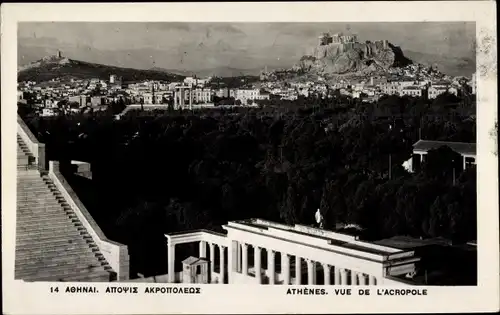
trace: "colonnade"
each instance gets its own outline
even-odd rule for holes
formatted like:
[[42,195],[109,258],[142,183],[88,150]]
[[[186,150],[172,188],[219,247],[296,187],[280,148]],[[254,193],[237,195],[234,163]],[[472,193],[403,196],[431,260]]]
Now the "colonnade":
[[[231,279],[236,273],[243,277],[255,278],[249,282],[260,284],[266,283],[273,285],[277,284],[290,285],[300,285],[304,282],[309,285],[314,285],[318,284],[317,278],[318,272],[318,266],[320,266],[323,272],[323,285],[377,285],[377,277],[347,268],[333,265],[323,262],[315,261],[311,259],[285,253],[274,250],[235,241],[231,242],[228,252],[228,261],[226,262],[226,250],[228,246],[222,244],[208,243],[210,258],[210,275],[214,276],[215,270],[215,246],[219,247],[219,274],[218,283],[223,285],[226,281],[229,283],[236,283]],[[175,245],[168,244],[168,281],[171,283],[175,282]],[[207,253],[207,241],[199,241],[199,258],[208,258]],[[249,261],[250,246],[253,250],[253,276],[250,272],[251,268]],[[267,268],[263,268],[262,257],[262,250],[266,250],[267,254]],[[280,252],[280,263],[281,269],[279,273],[276,272],[276,254]],[[303,270],[304,262],[307,268],[307,281],[303,281]],[[229,279],[226,279],[226,266],[227,272]],[[266,282],[263,278],[263,273],[266,277]]]
[[[324,263],[301,257],[296,255],[294,256],[271,249],[267,249],[244,243],[233,241],[236,245],[231,252],[235,255],[229,258],[233,263],[229,270],[229,273],[239,273],[243,276],[249,277],[249,263],[248,261],[249,247],[252,247],[254,251],[254,272],[255,282],[259,284],[263,283],[262,274],[262,250],[266,250],[267,254],[267,267],[266,272],[268,279],[268,284],[282,284],[287,285],[294,284],[298,285],[302,284],[302,278],[303,274],[302,270],[303,262],[307,264],[307,284],[312,285],[317,284],[317,266],[321,265],[323,272],[323,285],[377,285],[377,280],[375,276]],[[281,279],[278,282],[276,270],[276,254],[280,252],[281,262],[281,270],[279,274]],[[294,269],[294,280],[291,275]],[[293,264],[296,268],[291,268]]]

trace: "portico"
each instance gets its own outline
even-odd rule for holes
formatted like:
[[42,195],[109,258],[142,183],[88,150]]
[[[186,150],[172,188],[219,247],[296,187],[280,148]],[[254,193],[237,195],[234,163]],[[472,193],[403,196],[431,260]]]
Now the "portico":
[[[199,254],[201,258],[207,258],[207,243],[209,247],[210,261],[211,283],[289,285],[287,284],[361,285],[372,285],[395,284],[394,276],[404,275],[415,271],[415,263],[421,259],[411,250],[402,250],[361,241],[352,236],[302,225],[290,226],[260,219],[251,219],[239,221],[232,221],[222,227],[227,231],[226,235],[203,230],[165,235],[168,241],[168,282],[176,282],[174,266],[175,260],[175,244],[199,242],[200,246]],[[214,249],[216,245],[219,249],[219,274],[214,273]],[[227,248],[227,261],[224,259]]]

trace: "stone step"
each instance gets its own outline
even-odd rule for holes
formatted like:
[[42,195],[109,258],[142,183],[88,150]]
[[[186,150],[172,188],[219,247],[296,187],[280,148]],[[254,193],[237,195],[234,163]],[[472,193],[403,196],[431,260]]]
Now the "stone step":
[[75,214],[71,208],[56,204],[52,204],[38,205],[32,204],[30,205],[18,205],[17,210],[19,214],[28,215],[38,215],[42,216],[59,213],[63,213],[68,215],[71,214]]
[[[45,249],[50,250],[54,248],[58,248],[61,246],[71,245],[82,246],[89,246],[89,248],[97,247],[97,245],[93,244],[86,243],[85,240],[76,238],[77,239],[70,239],[72,240],[65,239],[57,240],[45,245],[44,246]],[[37,242],[34,242],[22,245],[16,244],[16,253],[19,249],[19,251],[23,251],[36,250],[40,247]]]
[[57,210],[50,210],[50,212],[46,212],[38,214],[36,218],[32,217],[33,212],[27,212],[30,210],[25,210],[17,220],[18,224],[19,223],[18,227],[34,226],[39,225],[47,225],[59,223],[63,223],[75,225],[76,224],[81,224],[81,222],[76,215],[72,213],[68,213],[61,209]]
[[98,257],[95,255],[101,255],[98,250],[97,245],[85,243],[86,241],[69,243],[67,241],[64,243],[53,243],[42,246],[39,246],[35,244],[26,245],[22,247],[16,248],[16,260],[19,254],[21,258],[25,256],[45,256],[54,254],[65,250],[67,254],[76,253],[78,252],[85,255],[89,254]]
[[58,202],[59,200],[54,196],[48,195],[51,193],[49,192],[44,193],[42,192],[31,193],[27,192],[20,192],[22,193],[17,193],[18,199],[20,201],[28,202],[31,203],[52,201],[54,202]]
[[32,205],[34,206],[21,206],[17,207],[18,215],[22,222],[26,219],[34,219],[35,217],[40,219],[44,218],[44,217],[48,219],[52,216],[56,216],[60,214],[66,215],[69,218],[77,218],[75,213],[70,209],[66,209],[58,205],[48,206],[50,205],[40,206]]
[[[64,273],[53,275],[55,274],[49,275],[42,273],[35,275],[22,277],[23,280],[28,281],[48,281],[55,282],[59,281],[66,282],[109,282],[111,274],[106,271],[95,270],[93,271],[80,272],[72,273]],[[14,277],[17,279],[22,279],[19,277]]]
[[85,232],[86,231],[82,224],[77,225],[78,223],[74,224],[70,222],[62,220],[59,220],[53,223],[42,223],[38,224],[34,223],[31,224],[21,225],[17,227],[17,232],[22,233],[32,233],[37,232],[42,233],[52,233],[55,231],[69,231],[76,230]]
[[[60,237],[64,237],[68,233],[72,233],[75,231],[77,231],[81,233],[86,233],[87,231],[82,228],[70,227],[72,226],[66,227],[60,227],[60,226],[56,228],[58,229],[54,229],[50,227],[43,228],[43,227],[23,230],[19,230],[15,231],[18,232],[20,237],[22,236],[20,235],[28,234],[34,237],[38,238],[55,235],[59,235]],[[84,236],[82,235],[80,234],[80,236]]]
[[34,200],[33,198],[34,198],[38,198],[36,195],[32,195],[33,199],[27,196],[20,196],[17,201],[18,206],[23,207],[29,207],[39,205],[39,206],[56,205],[61,206],[61,202],[54,197],[55,198],[42,197],[38,197],[40,199]]
[[[38,205],[41,206],[49,206],[53,205],[62,206],[66,201],[63,199],[54,197],[52,198],[47,198],[43,197],[37,200],[32,200],[27,196],[21,196],[17,201],[18,206],[21,207],[29,207]],[[36,195],[32,197],[36,198]]]
[[48,189],[48,186],[44,183],[38,180],[38,178],[33,175],[33,179],[28,181],[29,180],[25,180],[22,182],[18,182],[16,187],[27,190],[33,190],[42,189],[40,188]]
[[52,207],[63,208],[69,210],[73,210],[65,200],[42,200],[38,202],[33,201],[29,200],[19,200],[17,203],[17,208],[21,210],[22,209],[40,209]]
[[41,178],[41,175],[37,170],[33,169],[17,173],[18,184],[22,183],[31,184],[37,184]]
[[20,178],[23,180],[17,182],[17,186],[16,187],[24,189],[37,188],[48,188],[45,183],[41,182],[37,176],[40,176],[40,174],[32,174],[30,178],[26,179],[27,178]]
[[54,205],[53,207],[40,207],[36,208],[35,206],[31,207],[18,207],[18,220],[21,222],[26,222],[27,220],[42,219],[49,219],[53,217],[56,218],[61,215],[68,216],[68,219],[73,218],[78,218],[69,216],[77,216],[70,210],[63,209],[61,206]]
[[81,232],[87,232],[83,226],[78,227],[73,225],[70,223],[63,223],[65,224],[58,223],[53,226],[52,225],[43,223],[38,226],[34,225],[29,226],[25,228],[19,225],[16,231],[20,236],[26,234],[30,234],[35,236],[52,235],[56,234],[61,235],[63,233],[76,231]]
[[81,234],[75,229],[74,232],[59,233],[56,231],[49,235],[40,236],[35,240],[33,240],[33,234],[26,234],[16,235],[16,244],[23,245],[28,244],[34,241],[40,244],[48,244],[52,242],[52,241],[67,240],[79,238],[83,238],[83,235]]
[[20,251],[16,251],[15,261],[21,263],[26,262],[28,263],[34,259],[46,257],[54,258],[61,257],[61,258],[68,257],[72,255],[83,257],[90,254],[94,256],[92,251],[84,246],[80,245],[75,245],[70,247],[68,246],[64,247],[52,248],[48,250],[41,248],[28,251],[26,250]]
[[52,269],[52,271],[62,270],[66,267],[71,266],[75,268],[85,269],[91,266],[104,269],[103,267],[97,259],[92,253],[80,253],[76,254],[72,254],[64,256],[55,256],[53,257],[49,256],[39,257],[33,256],[30,258],[20,260],[16,259],[16,264],[18,273],[31,273],[36,272],[38,268],[44,270],[48,269]]
[[16,247],[16,260],[31,257],[39,258],[42,257],[63,257],[60,255],[67,256],[73,255],[78,255],[82,256],[89,255],[99,260],[96,255],[101,253],[94,247],[90,247],[91,244],[81,243],[70,243],[72,244],[66,242],[65,244],[61,244],[57,245],[49,244],[50,246],[46,245],[42,247],[41,246],[21,247],[18,250]]
[[25,204],[23,205],[19,205],[17,208],[19,213],[21,213],[27,215],[39,215],[43,216],[47,214],[51,214],[62,213],[66,214],[66,211],[70,211],[70,209],[66,210],[60,205],[56,204],[44,204],[40,205],[32,204]]
[[67,220],[67,222],[73,222],[70,220],[79,220],[77,216],[73,213],[68,211],[61,208],[56,208],[50,209],[46,208],[48,209],[36,210],[22,209],[18,209],[18,215],[17,222],[21,224],[25,224],[36,221],[44,221],[42,223],[46,223],[50,224],[52,221],[50,220],[57,220],[63,218]]
[[63,263],[59,265],[47,265],[43,263],[39,263],[32,266],[28,267],[18,264],[19,268],[15,270],[15,277],[45,276],[56,275],[62,276],[63,275],[76,274],[89,273],[93,271],[104,271],[104,267],[99,264],[100,263],[89,261],[83,261],[80,263]]

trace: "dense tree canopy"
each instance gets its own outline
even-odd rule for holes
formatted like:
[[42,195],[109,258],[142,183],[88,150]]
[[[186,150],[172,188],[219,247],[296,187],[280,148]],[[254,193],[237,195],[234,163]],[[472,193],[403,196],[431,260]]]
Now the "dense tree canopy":
[[46,143],[48,159],[66,161],[71,159],[91,162],[93,177],[91,184],[68,174],[68,179],[109,238],[128,244],[139,271],[148,274],[162,271],[152,267],[151,261],[161,261],[158,255],[165,251],[163,233],[196,228],[220,229],[220,225],[230,220],[257,217],[289,223],[313,224],[316,209],[321,208],[327,229],[338,223],[356,223],[375,237],[387,237],[400,234],[421,237],[441,236],[458,241],[476,239],[476,172],[474,168],[465,170],[454,167],[460,156],[445,146],[430,153],[424,167],[411,175],[401,165],[411,157],[412,145],[420,136],[424,139],[475,142],[474,108],[460,106],[453,108],[443,106],[438,99],[431,103],[418,99],[388,97],[373,105],[352,101],[300,99],[294,103],[278,103],[258,109],[226,109],[192,112],[131,112],[120,120],[114,120],[111,112],[46,118],[32,117],[25,111],[20,112],[41,142]]

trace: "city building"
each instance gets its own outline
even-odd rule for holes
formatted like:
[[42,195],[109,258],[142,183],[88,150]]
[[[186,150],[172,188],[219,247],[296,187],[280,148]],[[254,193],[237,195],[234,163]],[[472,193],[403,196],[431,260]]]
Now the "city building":
[[405,163],[407,169],[412,172],[419,167],[421,163],[425,162],[426,156],[430,150],[437,149],[441,147],[446,146],[450,148],[454,151],[458,153],[462,156],[463,170],[476,164],[476,143],[451,142],[423,140],[418,140],[413,146],[413,154],[412,158]]
[[413,85],[411,86],[405,86],[401,88],[401,90],[400,95],[403,96],[420,97],[425,95],[426,90],[424,87],[420,86]]
[[[142,95],[144,102],[144,104],[161,104],[163,99],[163,94],[157,93],[154,94],[149,92],[147,93],[143,93]],[[154,100],[153,102],[153,98],[154,96]]]
[[212,100],[212,93],[211,89],[204,89],[199,88],[192,90],[193,96],[193,101],[196,103],[210,103]]

